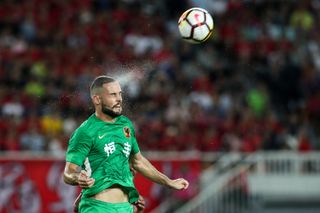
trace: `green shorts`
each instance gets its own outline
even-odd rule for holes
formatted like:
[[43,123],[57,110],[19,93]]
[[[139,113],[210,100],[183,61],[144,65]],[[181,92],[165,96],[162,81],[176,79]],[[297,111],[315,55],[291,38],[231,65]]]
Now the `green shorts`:
[[133,213],[133,208],[129,202],[115,203],[109,203],[94,199],[88,198],[82,198],[80,203],[79,206],[79,213],[126,213]]

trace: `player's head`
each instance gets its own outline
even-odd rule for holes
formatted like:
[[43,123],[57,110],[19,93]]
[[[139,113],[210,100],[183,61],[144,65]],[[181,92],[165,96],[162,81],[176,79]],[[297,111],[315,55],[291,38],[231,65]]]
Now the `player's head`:
[[93,81],[90,87],[90,92],[91,98],[95,107],[95,110],[103,113],[113,118],[118,116],[122,114],[122,91],[119,82],[112,78],[108,76],[99,76],[93,80]]

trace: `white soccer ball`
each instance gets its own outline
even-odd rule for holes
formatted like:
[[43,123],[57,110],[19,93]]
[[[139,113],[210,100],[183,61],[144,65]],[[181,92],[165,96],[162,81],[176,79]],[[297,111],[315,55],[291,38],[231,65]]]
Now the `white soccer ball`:
[[214,26],[213,18],[212,17],[205,9],[197,7],[196,7],[186,10],[180,17],[178,23],[178,25],[181,37],[186,41],[194,44],[201,43],[207,40],[212,34]]

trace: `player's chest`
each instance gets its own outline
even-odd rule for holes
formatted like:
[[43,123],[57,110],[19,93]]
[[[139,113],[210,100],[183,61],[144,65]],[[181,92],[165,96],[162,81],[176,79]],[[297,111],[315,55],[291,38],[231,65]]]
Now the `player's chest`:
[[99,129],[97,132],[96,137],[94,140],[94,146],[92,151],[96,154],[100,154],[110,156],[117,153],[117,154],[121,153],[128,157],[131,151],[133,142],[133,137],[131,133],[131,129],[129,127],[125,126],[124,127],[104,128]]

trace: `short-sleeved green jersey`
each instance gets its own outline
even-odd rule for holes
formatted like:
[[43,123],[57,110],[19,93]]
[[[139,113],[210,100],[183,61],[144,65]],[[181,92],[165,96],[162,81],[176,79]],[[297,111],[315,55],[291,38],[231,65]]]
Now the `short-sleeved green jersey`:
[[111,186],[116,184],[121,186],[128,194],[130,203],[135,202],[139,196],[133,182],[133,176],[130,170],[129,161],[130,155],[136,154],[140,151],[136,140],[133,126],[130,120],[124,116],[117,117],[114,122],[105,122],[98,118],[93,114],[78,128],[74,132],[70,139],[66,155],[66,161],[80,166],[86,169],[89,174],[91,173],[91,177],[95,179],[94,185],[90,188],[82,191],[84,197],[90,197]]

